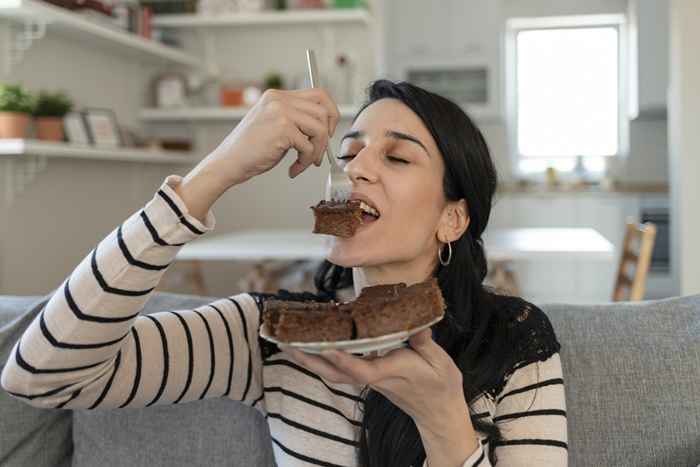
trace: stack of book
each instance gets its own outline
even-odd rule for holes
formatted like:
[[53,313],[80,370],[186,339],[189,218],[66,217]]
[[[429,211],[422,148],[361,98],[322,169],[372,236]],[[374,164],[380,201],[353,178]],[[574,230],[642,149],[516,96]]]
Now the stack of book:
[[137,3],[131,2],[121,2],[113,5],[113,12],[114,22],[121,28],[148,39],[152,39],[152,23],[153,9],[149,6],[143,6]]
[[145,38],[151,39],[153,34],[152,25],[152,17],[155,9],[150,5],[143,5],[134,0],[44,0],[47,2],[61,7],[108,27],[116,28],[134,33]]

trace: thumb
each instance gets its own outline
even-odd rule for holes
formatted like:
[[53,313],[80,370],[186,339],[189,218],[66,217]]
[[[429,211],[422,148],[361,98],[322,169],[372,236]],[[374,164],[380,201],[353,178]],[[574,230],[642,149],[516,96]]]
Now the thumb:
[[409,338],[410,347],[425,359],[432,366],[436,366],[439,362],[444,352],[442,348],[432,339],[432,333],[430,327],[415,334]]

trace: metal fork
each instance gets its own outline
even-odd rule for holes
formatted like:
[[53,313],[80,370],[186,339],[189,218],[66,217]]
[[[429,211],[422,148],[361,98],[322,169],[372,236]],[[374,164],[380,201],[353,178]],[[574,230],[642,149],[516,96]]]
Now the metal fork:
[[[325,189],[325,200],[330,201],[345,201],[349,199],[352,191],[352,183],[348,176],[338,164],[331,151],[330,140],[325,152],[330,165],[330,170]],[[318,71],[314,51],[308,48],[306,51],[307,62],[310,84],[312,88],[318,87]]]

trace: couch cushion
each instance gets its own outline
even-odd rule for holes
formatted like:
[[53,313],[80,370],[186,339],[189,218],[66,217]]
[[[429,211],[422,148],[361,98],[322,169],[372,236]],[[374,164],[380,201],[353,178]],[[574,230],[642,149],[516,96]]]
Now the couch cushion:
[[700,296],[637,303],[609,304],[597,306],[547,305],[542,306],[552,322],[562,347],[562,361],[567,394],[570,463],[573,467],[586,466],[700,466]]
[[[222,398],[138,409],[104,410],[75,410],[73,433],[75,447],[73,467],[91,467],[100,465],[119,466],[191,466],[196,465],[219,466],[263,467],[274,466],[270,438],[266,422],[259,412],[237,402]],[[157,292],[148,301],[142,313],[148,314],[159,311],[192,308],[217,299]]]
[[[70,465],[72,448],[71,426],[72,422],[71,412],[67,410],[45,410],[32,407],[11,397],[0,389],[0,465],[9,467],[40,466],[53,467]],[[0,296],[0,374],[13,347],[21,334],[43,307],[50,296],[42,297]]]

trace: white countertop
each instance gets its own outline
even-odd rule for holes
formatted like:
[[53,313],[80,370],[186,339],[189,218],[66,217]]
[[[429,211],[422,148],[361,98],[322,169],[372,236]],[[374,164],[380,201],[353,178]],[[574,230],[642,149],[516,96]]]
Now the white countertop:
[[[177,260],[232,261],[295,260],[304,259],[318,260],[326,258],[330,237],[323,235],[314,234],[306,230],[249,230],[207,237],[191,242],[181,249],[176,258]],[[490,260],[503,260],[578,259],[596,261],[608,261],[615,258],[614,246],[596,230],[588,228],[518,228],[494,230],[484,237],[487,256]]]

